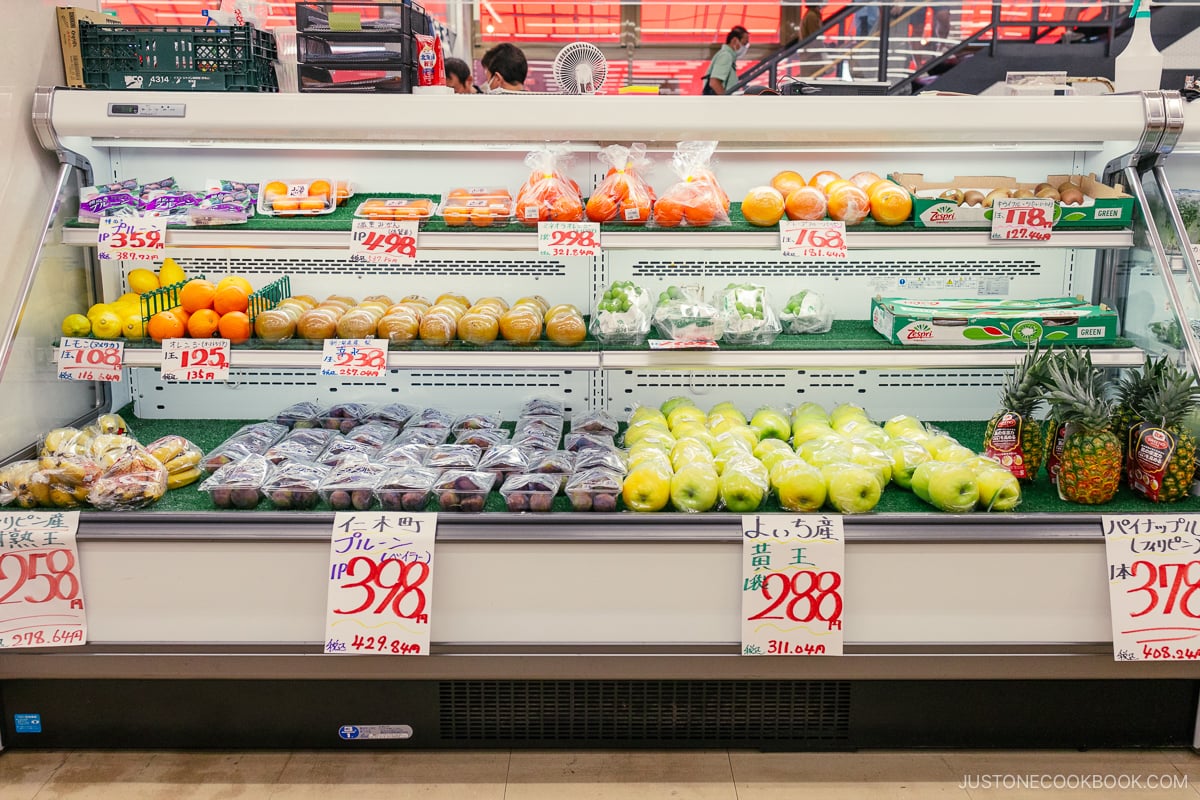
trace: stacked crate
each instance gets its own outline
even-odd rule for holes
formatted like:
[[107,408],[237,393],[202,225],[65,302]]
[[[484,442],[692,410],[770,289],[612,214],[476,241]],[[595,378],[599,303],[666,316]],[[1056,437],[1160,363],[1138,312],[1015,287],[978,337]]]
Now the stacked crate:
[[431,20],[422,7],[412,2],[399,3],[297,2],[296,9],[299,88],[301,92],[371,92],[410,93],[417,80],[417,52],[415,36],[431,32]]

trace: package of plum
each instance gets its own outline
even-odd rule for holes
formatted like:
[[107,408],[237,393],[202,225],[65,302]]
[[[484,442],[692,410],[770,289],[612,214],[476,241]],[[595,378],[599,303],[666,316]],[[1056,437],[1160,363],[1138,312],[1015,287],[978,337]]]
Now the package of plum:
[[237,461],[227,463],[219,468],[198,487],[199,491],[208,493],[215,507],[225,509],[252,509],[257,507],[262,497],[262,487],[270,470],[270,464],[263,455],[251,454]]
[[508,510],[514,512],[548,512],[552,510],[554,498],[558,493],[561,483],[559,475],[541,474],[509,474],[500,489]]
[[440,470],[421,467],[401,467],[390,469],[382,474],[375,488],[375,496],[384,511],[424,511],[431,495],[434,484],[442,474]]
[[292,460],[277,465],[267,476],[261,487],[261,492],[275,509],[285,509],[308,510],[314,509],[320,501],[319,487],[331,470],[328,466],[306,461]]
[[334,511],[355,510],[364,511],[369,510],[374,506],[376,485],[388,468],[382,465],[363,461],[347,461],[332,469],[319,485],[318,490],[321,497]]
[[437,494],[440,511],[479,513],[484,510],[488,496],[495,482],[495,475],[490,472],[471,470],[449,470],[441,475],[434,485],[432,490]]

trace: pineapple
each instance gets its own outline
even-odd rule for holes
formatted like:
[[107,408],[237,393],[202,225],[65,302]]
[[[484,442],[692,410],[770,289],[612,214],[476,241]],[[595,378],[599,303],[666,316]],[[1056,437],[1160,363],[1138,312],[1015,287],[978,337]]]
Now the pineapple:
[[1107,384],[1102,371],[1092,366],[1090,358],[1076,350],[1066,350],[1063,355],[1049,362],[1047,398],[1056,418],[1068,426],[1060,462],[1057,484],[1060,497],[1070,502],[1092,505],[1105,503],[1112,499],[1118,488],[1122,467],[1120,441],[1110,428],[1114,402],[1107,397]]
[[[1134,491],[1155,502],[1173,502],[1186,498],[1190,492],[1195,468],[1196,442],[1191,432],[1181,421],[1200,403],[1200,390],[1193,374],[1164,360],[1159,361],[1155,385],[1138,399],[1136,410],[1149,426],[1139,427],[1137,446],[1131,446],[1128,462],[1129,481]],[[1160,428],[1174,438],[1174,449],[1165,463],[1159,461],[1170,446],[1170,440],[1160,433],[1156,435],[1154,428]]]
[[1129,371],[1118,381],[1117,392],[1118,405],[1114,415],[1113,430],[1120,437],[1123,456],[1127,455],[1129,444],[1129,430],[1143,420],[1137,406],[1159,382],[1161,373],[1167,361],[1166,357],[1154,362],[1147,355],[1145,363],[1140,371]]
[[[1057,485],[1060,462],[1065,435],[1065,424],[1059,417],[1052,403],[1047,421],[1045,462],[1051,485]],[[1049,362],[1057,362],[1066,373],[1081,378],[1087,374],[1091,368],[1090,358],[1085,355],[1083,350],[1075,348],[1067,348],[1054,355],[1050,355],[1046,367],[1042,372],[1044,392],[1053,387],[1048,379]]]
[[1033,481],[1041,468],[1045,452],[1044,432],[1041,423],[1032,415],[1043,400],[1043,385],[1049,353],[1043,353],[1032,347],[1006,380],[1000,394],[1001,408],[988,423],[983,442],[985,455],[998,459],[1014,476],[1023,481]]

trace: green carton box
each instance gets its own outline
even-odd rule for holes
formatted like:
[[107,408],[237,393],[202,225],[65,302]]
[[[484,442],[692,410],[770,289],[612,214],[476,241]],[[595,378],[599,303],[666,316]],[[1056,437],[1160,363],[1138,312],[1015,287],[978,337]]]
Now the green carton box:
[[872,323],[876,331],[895,344],[919,346],[994,346],[1025,347],[1038,343],[1046,345],[1109,345],[1118,337],[1118,314],[1105,306],[1085,303],[1081,297],[1056,297],[1025,300],[977,298],[920,300],[877,296],[872,300]]

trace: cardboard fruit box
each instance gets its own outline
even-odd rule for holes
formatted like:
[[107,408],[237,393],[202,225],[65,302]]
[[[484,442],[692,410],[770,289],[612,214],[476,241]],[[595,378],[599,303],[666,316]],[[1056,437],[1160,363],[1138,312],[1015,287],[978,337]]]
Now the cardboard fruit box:
[[[915,173],[893,173],[890,179],[909,189],[912,198],[915,228],[991,229],[992,209],[981,205],[960,205],[951,200],[943,199],[938,196],[947,189],[976,190],[986,195],[994,189],[1015,190],[1026,188],[1032,190],[1040,183],[1018,183],[1014,178],[1001,176],[959,176],[948,182],[933,182],[925,180],[924,175]],[[1101,183],[1093,173],[1088,175],[1048,175],[1045,181],[1055,187],[1069,181],[1079,186],[1084,195],[1084,203],[1069,205],[1055,202],[1054,229],[1091,228],[1120,229],[1132,226],[1134,198],[1120,190]]]
[[876,331],[895,344],[921,346],[994,346],[1025,347],[1039,343],[1045,345],[1110,345],[1118,336],[1118,314],[1105,306],[1085,303],[1081,297],[1057,297],[1023,300],[986,298],[923,300],[876,296],[872,302],[872,323]]

